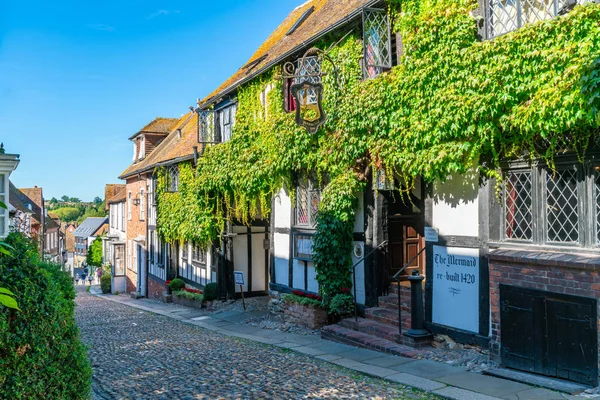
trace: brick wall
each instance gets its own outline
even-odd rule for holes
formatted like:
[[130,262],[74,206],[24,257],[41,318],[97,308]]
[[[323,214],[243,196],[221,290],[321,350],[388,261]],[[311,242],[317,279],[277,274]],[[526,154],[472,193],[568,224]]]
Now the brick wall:
[[328,324],[328,313],[323,309],[312,306],[307,306],[295,303],[286,303],[284,310],[285,315],[296,324],[305,326],[312,329],[317,329]]
[[[146,176],[142,175],[140,178],[134,177],[127,180],[126,187],[126,236],[127,241],[126,252],[126,261],[127,293],[137,292],[137,269],[135,252],[136,244],[133,240],[139,237],[145,237],[147,233],[147,223],[146,218],[140,221],[140,205],[133,205],[133,199],[140,199],[141,190],[143,190],[145,195],[147,194],[147,183]],[[147,205],[147,198],[142,202],[145,208]],[[129,219],[129,208],[131,205],[131,219]],[[131,191],[131,202],[128,198]],[[139,244],[145,245],[143,242]],[[145,248],[141,251],[145,252]],[[144,264],[141,268],[145,268]],[[145,217],[148,215],[145,212]]]
[[154,279],[151,274],[148,277],[148,297],[151,298],[158,299],[162,299],[163,293],[166,289],[165,285],[164,283]]
[[[600,257],[559,253],[524,251],[496,250],[490,254],[489,259],[490,282],[491,332],[490,353],[492,358],[500,361],[501,345],[500,303],[500,294],[499,285],[504,284],[519,287],[556,293],[592,298],[596,299],[600,298]],[[600,327],[598,322],[596,328]],[[598,337],[600,341],[600,331]]]

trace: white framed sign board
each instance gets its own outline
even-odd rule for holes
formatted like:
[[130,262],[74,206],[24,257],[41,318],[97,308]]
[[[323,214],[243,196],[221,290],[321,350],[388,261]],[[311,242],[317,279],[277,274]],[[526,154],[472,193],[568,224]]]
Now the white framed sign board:
[[471,248],[448,247],[433,245],[433,276],[432,319],[433,323],[468,331],[478,333],[479,329],[480,285],[480,266],[479,249]]
[[245,283],[244,277],[244,273],[240,271],[234,271],[234,277],[236,286],[237,285],[244,285]]

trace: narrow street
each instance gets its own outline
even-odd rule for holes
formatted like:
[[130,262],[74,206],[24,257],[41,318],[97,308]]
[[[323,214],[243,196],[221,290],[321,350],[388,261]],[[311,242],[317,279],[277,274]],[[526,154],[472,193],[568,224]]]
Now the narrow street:
[[228,337],[171,319],[132,308],[93,296],[85,292],[85,287],[78,287],[77,308],[77,319],[83,341],[89,348],[88,355],[93,367],[93,399],[239,399],[330,399],[362,398],[375,399],[433,399],[437,397],[345,370],[331,364],[280,348]]

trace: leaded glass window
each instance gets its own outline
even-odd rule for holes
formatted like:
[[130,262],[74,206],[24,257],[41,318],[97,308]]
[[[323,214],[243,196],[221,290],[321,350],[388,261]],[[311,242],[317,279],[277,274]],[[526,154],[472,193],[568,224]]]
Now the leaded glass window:
[[364,71],[365,77],[369,78],[374,77],[391,68],[392,64],[391,33],[388,14],[385,10],[375,9],[365,9],[363,13]]
[[216,143],[215,130],[214,111],[200,111],[198,114],[198,143]]
[[547,170],[546,177],[546,213],[548,237],[548,242],[573,243],[579,242],[579,203],[577,173],[576,168],[553,172]]
[[166,171],[166,192],[178,192],[179,184],[179,170],[178,165],[173,165],[168,167]]
[[[304,82],[308,82],[314,84],[318,84],[322,83],[322,77],[320,76],[321,70],[321,63],[319,58],[315,56],[304,57],[304,63],[302,63],[302,59],[297,60],[297,78],[294,78],[294,84],[299,84]],[[302,105],[306,105],[317,104],[318,101],[317,94],[314,90],[308,89],[307,91],[301,90],[299,93],[302,100]]]
[[525,240],[529,241],[533,239],[532,186],[532,173],[528,171],[526,172],[509,172],[506,176],[505,203],[505,234],[507,239],[518,240]]
[[314,187],[311,181],[306,181],[297,186],[296,199],[296,225],[301,226],[314,227],[316,224],[316,220],[321,197],[321,191]]
[[[545,20],[555,17],[566,10],[570,2],[567,0],[489,0],[487,15],[488,35],[491,38],[504,34],[517,29],[527,24]],[[581,4],[589,2],[591,0],[578,0],[577,3]]]

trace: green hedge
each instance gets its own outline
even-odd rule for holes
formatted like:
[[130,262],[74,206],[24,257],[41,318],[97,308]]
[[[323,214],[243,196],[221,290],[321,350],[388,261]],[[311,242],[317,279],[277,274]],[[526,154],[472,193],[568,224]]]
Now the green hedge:
[[102,293],[106,294],[111,293],[111,275],[106,273],[101,276],[100,280],[100,284]]
[[79,340],[79,331],[75,322],[75,293],[71,278],[56,265],[41,262],[36,245],[21,235],[11,234],[6,240],[14,249],[11,256],[0,255],[0,281],[2,285],[15,293],[21,311],[13,311],[0,306],[0,399],[89,399],[90,389],[92,371],[86,356],[86,349]]

